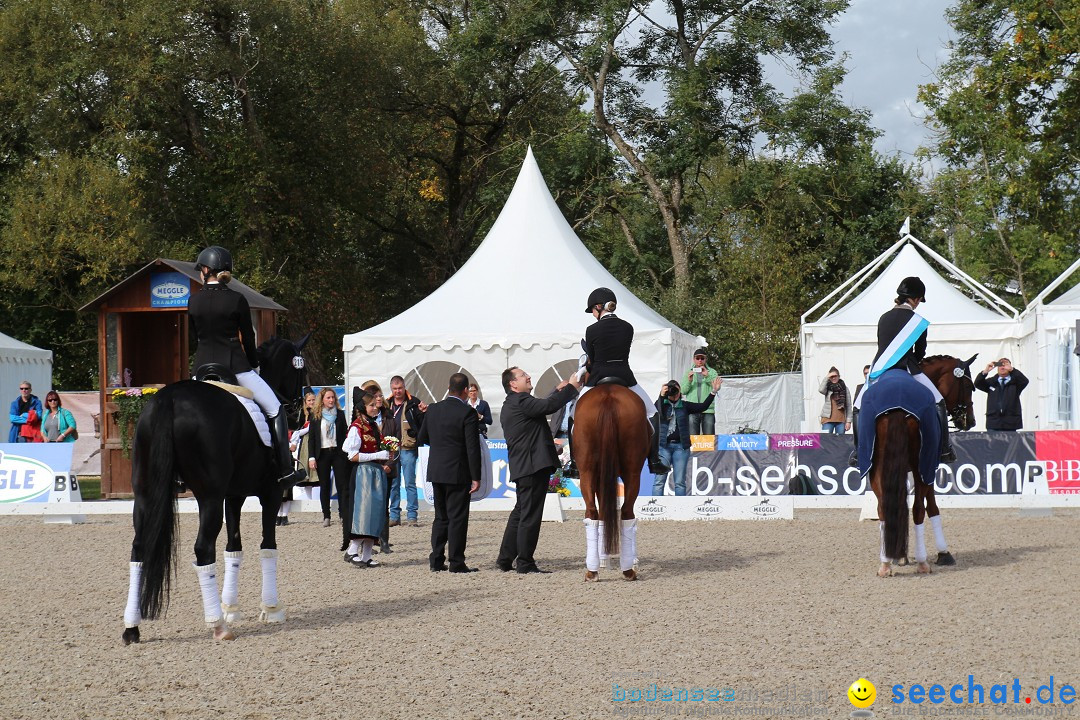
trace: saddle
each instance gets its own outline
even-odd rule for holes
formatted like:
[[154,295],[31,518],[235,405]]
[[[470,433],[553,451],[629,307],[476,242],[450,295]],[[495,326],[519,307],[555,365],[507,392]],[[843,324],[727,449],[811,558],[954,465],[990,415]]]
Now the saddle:
[[268,447],[272,446],[268,421],[263,411],[254,401],[254,392],[238,384],[235,374],[226,366],[216,363],[208,363],[196,369],[195,379],[200,382],[204,382],[219,387],[233,395],[246,409],[264,445]]
[[596,384],[597,386],[607,384],[619,385],[625,387],[630,387],[630,385],[624,378],[613,376],[609,376],[599,379]]

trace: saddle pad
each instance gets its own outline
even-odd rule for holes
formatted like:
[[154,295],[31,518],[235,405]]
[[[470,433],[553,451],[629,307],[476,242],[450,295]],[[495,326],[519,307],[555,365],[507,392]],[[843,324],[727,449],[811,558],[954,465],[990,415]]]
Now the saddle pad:
[[[245,397],[238,394],[234,393],[234,397],[243,405],[248,412],[263,444],[268,447],[272,446],[270,431],[265,415],[261,408],[249,397]],[[246,392],[251,393],[243,388],[239,388]]]
[[235,395],[252,400],[254,399],[254,395],[252,391],[242,386],[230,384],[214,380],[205,380],[206,383],[217,386]]
[[903,369],[890,369],[880,376],[878,380],[863,390],[859,420],[859,436],[858,455],[860,475],[865,476],[870,472],[876,436],[876,419],[891,410],[900,409],[918,418],[921,438],[919,466],[922,481],[928,484],[934,482],[939,460],[941,431],[932,393]]

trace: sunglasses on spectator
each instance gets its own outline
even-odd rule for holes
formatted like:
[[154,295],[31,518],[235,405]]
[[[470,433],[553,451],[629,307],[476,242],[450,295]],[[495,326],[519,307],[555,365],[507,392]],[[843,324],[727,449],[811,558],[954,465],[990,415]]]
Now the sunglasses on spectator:
[[29,391],[32,389],[29,387],[19,387],[20,391]]
[[59,402],[58,399],[53,398],[46,401],[49,403]]

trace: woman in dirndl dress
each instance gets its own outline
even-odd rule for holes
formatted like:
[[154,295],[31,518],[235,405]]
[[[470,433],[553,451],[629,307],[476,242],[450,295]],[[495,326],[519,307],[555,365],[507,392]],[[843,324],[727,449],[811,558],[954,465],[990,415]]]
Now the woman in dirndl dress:
[[386,474],[393,461],[389,451],[381,449],[382,435],[375,421],[381,410],[380,404],[376,397],[368,392],[361,396],[363,408],[351,425],[342,448],[351,462],[356,463],[352,478],[352,508],[350,516],[350,541],[344,556],[344,561],[358,568],[377,567],[380,563],[372,558],[373,545],[383,531],[386,515]]

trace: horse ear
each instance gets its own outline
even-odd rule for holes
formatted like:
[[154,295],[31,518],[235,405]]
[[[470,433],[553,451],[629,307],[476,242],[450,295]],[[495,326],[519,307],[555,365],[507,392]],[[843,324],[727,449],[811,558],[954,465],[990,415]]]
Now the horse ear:
[[301,351],[310,339],[313,331],[310,331],[305,335],[298,341],[295,344],[294,342],[297,352]]
[[971,365],[978,356],[978,353],[974,354],[971,358],[961,364],[966,368],[970,368]]

